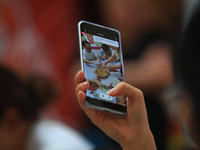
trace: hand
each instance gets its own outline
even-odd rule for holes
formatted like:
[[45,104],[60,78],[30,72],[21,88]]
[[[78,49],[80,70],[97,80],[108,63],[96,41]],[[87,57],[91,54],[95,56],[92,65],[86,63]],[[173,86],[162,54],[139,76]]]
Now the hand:
[[98,54],[98,58],[104,60],[104,58],[99,55]]
[[142,92],[138,89],[128,84],[121,82],[107,93],[111,96],[116,96],[125,95],[127,98],[127,115],[125,116],[116,115],[111,113],[96,110],[86,107],[84,103],[85,99],[85,95],[84,91],[86,91],[89,87],[89,82],[82,82],[85,76],[83,71],[79,71],[75,77],[75,81],[77,85],[76,90],[76,94],[80,105],[92,122],[102,130],[109,136],[120,144],[124,150],[128,149],[135,150],[143,149],[148,150],[156,150],[154,139],[149,127],[146,110],[143,96]]
[[106,68],[107,64],[105,61],[103,64],[103,68]]
[[97,67],[101,67],[101,63],[97,63]]
[[108,57],[104,54],[102,58],[106,59]]
[[97,66],[98,68],[100,64],[98,63],[94,63],[96,62],[92,63]]

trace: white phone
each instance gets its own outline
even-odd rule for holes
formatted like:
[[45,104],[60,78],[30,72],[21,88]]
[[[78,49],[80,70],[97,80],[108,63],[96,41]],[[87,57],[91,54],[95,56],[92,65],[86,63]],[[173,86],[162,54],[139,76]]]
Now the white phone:
[[122,115],[126,115],[127,113],[126,101],[126,97],[123,95],[116,97],[108,96],[107,91],[116,86],[119,82],[123,82],[124,80],[123,58],[122,55],[120,32],[118,30],[107,27],[89,22],[85,21],[80,21],[78,24],[79,43],[80,47],[80,53],[81,67],[85,74],[85,80],[89,82],[90,86],[86,93],[86,98],[85,102],[86,106],[95,109],[109,112]]

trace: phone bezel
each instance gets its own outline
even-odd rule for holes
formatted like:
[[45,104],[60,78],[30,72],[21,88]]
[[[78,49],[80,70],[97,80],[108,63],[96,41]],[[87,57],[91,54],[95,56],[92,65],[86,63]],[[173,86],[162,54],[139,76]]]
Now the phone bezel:
[[[121,35],[119,31],[115,29],[107,27],[97,24],[86,21],[80,21],[78,24],[78,31],[80,51],[81,68],[84,72],[83,57],[82,50],[81,33],[86,31],[83,31],[83,24],[84,26],[84,30],[86,26],[87,32],[87,33],[91,33],[90,34],[99,36],[98,33],[100,32],[104,34],[104,37],[115,40],[116,37],[118,42],[119,42],[119,47],[121,52],[122,48],[121,50]],[[127,106],[125,106],[108,102],[99,100],[97,99],[86,96],[85,104],[87,107],[99,110],[106,111],[113,113],[122,115],[126,115],[127,113]],[[120,51],[122,66],[122,72],[124,73],[123,61],[122,52],[121,53]],[[113,36],[113,34],[115,34],[118,36]]]

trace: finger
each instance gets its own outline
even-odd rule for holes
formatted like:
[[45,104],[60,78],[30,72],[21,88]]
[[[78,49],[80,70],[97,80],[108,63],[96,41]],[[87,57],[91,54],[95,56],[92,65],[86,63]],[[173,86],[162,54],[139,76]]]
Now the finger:
[[143,94],[142,91],[126,83],[122,82],[119,83],[113,88],[107,92],[108,95],[113,96],[119,96],[124,95],[128,97],[130,99],[134,99],[143,98]]
[[85,111],[87,111],[89,108],[85,106],[85,97],[86,97],[84,92],[82,91],[78,91],[77,95],[78,101],[79,104],[81,108]]
[[82,82],[84,83],[79,83],[76,87],[76,93],[77,95],[79,91],[81,91],[85,92],[89,87],[89,83],[87,82]]
[[91,116],[87,114],[92,114],[92,111],[95,111],[93,109],[89,108],[85,105],[85,93],[83,91],[79,91],[77,94],[78,102],[80,106],[86,114],[90,117]]
[[83,71],[81,70],[76,74],[75,79],[75,83],[78,84],[84,81],[85,75]]
[[107,112],[105,112],[97,110],[90,108],[85,105],[85,93],[83,91],[79,91],[77,95],[78,99],[78,102],[80,106],[86,114],[91,120],[95,125],[97,122],[98,121],[102,118],[104,117]]
[[[127,98],[127,107],[128,113],[142,112],[141,111],[146,114],[145,102],[144,104],[144,99],[142,91],[126,83],[122,82],[119,83],[119,84],[107,92],[108,95],[112,96],[116,96],[125,95]],[[139,111],[136,111],[137,110]]]

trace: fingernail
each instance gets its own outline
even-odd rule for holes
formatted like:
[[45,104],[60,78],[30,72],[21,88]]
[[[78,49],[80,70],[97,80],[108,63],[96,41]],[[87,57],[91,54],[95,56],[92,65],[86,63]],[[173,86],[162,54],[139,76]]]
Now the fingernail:
[[79,95],[80,91],[79,90],[77,95]]
[[81,69],[78,73],[79,76],[81,72]]
[[85,82],[84,85],[86,87],[88,83],[89,82]]
[[75,78],[79,77],[80,73],[80,71],[78,71],[75,77]]
[[110,89],[107,93],[108,95],[113,94],[117,91],[115,90],[117,89],[114,88]]

